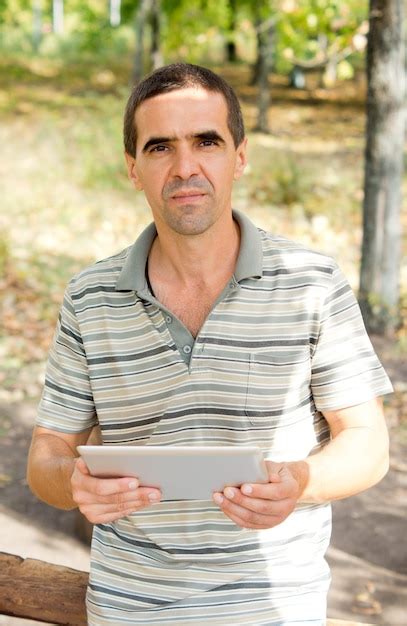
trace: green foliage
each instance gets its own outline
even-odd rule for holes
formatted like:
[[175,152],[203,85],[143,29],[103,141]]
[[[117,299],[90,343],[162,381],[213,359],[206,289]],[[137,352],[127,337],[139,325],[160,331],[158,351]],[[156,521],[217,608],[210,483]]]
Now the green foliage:
[[28,30],[30,28],[32,12],[32,0],[0,0],[0,24],[10,26],[26,26]]
[[[204,63],[223,63],[226,42],[233,40],[237,43],[242,62],[253,62],[253,51],[256,45],[255,24],[275,17],[276,39],[274,68],[279,72],[289,73],[294,59],[317,61],[326,50],[337,53],[350,46],[358,29],[367,18],[368,0],[257,0],[171,0],[161,0],[161,42],[164,59],[168,61],[179,59]],[[135,22],[139,3],[132,0],[121,0],[121,26],[113,28],[109,25],[108,0],[64,0],[64,34],[58,35],[52,34],[52,0],[0,0],[0,50],[27,55],[33,53],[70,61],[85,54],[120,55],[131,58],[135,45]],[[352,77],[355,57],[348,57],[339,62],[338,75],[342,80]],[[33,31],[33,6],[41,7],[41,27],[36,36]]]
[[103,49],[107,50],[111,50],[117,38],[117,29],[111,27],[109,21],[108,6],[108,2],[100,2],[100,0],[88,0],[84,3],[83,0],[65,0],[65,14],[66,30],[72,42],[71,47],[81,52],[96,52]]
[[174,58],[184,59],[193,62],[202,61],[204,57],[209,60],[222,61],[224,52],[225,34],[228,30],[230,22],[230,8],[227,0],[198,0],[194,2],[190,0],[163,0],[163,9],[165,13],[165,19],[162,39],[163,43],[164,56]]
[[[325,49],[340,52],[350,45],[356,32],[367,18],[368,10],[368,0],[284,0],[282,4],[282,12],[277,23],[277,47],[276,51],[277,69],[283,72],[289,71],[292,66],[291,60],[296,59],[307,61],[319,58]],[[342,77],[349,78],[352,73],[349,63],[342,65],[341,72]]]
[[[118,29],[110,28],[108,10],[108,2],[100,2],[100,0],[89,0],[85,3],[81,0],[64,0],[64,33],[56,36],[52,31],[52,0],[37,0],[37,5],[41,7],[41,39],[39,43],[39,53],[48,56],[71,57],[86,52],[94,53],[102,50],[106,52],[119,47],[118,53],[128,49],[127,41],[123,44],[127,37],[117,33]],[[25,54],[32,53],[34,44],[33,39],[33,0],[10,0],[6,4],[0,4],[0,20],[1,40],[0,47],[4,50]],[[134,2],[123,2],[128,22],[134,10]],[[130,4],[132,8],[129,13]]]

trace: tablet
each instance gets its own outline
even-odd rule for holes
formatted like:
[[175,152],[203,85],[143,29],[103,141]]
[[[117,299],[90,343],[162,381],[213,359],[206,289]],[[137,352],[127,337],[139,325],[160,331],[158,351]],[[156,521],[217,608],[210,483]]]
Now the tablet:
[[256,447],[250,447],[160,446],[80,445],[77,449],[89,468],[91,474],[98,477],[134,476],[139,479],[141,486],[161,488],[163,500],[210,500],[214,491],[221,491],[227,486],[239,486],[244,482],[259,483],[269,482],[262,451]]

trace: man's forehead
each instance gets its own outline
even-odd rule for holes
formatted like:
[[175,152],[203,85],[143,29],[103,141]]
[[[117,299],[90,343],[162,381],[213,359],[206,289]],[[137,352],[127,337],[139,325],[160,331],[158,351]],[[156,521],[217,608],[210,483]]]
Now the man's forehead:
[[159,105],[172,102],[176,103],[182,101],[187,100],[198,105],[210,102],[222,104],[226,107],[226,102],[222,93],[215,91],[208,90],[201,86],[198,85],[178,88],[156,95],[144,101],[139,108],[140,109],[144,106]]
[[216,118],[226,122],[227,118],[227,104],[222,94],[217,92],[212,92],[199,87],[188,87],[160,94],[146,100],[140,104],[135,113],[135,119],[150,120],[155,121],[183,117],[204,116],[204,119],[211,118]]
[[187,87],[157,95],[144,101],[137,109],[135,113],[135,122],[139,139],[153,136],[192,136],[211,129],[223,136],[230,134],[227,121],[228,114],[226,101],[221,93],[209,91],[200,87]]

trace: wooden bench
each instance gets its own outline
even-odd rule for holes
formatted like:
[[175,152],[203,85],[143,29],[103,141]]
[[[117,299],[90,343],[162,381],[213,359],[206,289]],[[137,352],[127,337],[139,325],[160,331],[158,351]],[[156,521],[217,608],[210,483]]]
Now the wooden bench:
[[[32,559],[24,559],[16,555],[0,552],[0,615],[5,615],[36,620],[53,624],[69,626],[86,626],[85,596],[89,573]],[[327,626],[369,626],[358,622],[328,619]]]

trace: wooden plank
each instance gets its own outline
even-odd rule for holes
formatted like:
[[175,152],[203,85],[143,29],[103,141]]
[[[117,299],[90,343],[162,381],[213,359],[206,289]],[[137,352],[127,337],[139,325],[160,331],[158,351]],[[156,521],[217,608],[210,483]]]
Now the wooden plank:
[[24,559],[18,556],[0,552],[0,614],[39,620],[48,623],[69,626],[87,626],[85,603],[85,597],[88,578],[88,573],[32,559]]
[[[0,614],[37,620],[63,626],[87,626],[85,602],[85,597],[88,580],[88,573],[32,559],[24,559],[16,555],[0,552]],[[370,626],[354,621],[346,621],[328,618],[326,626]]]

